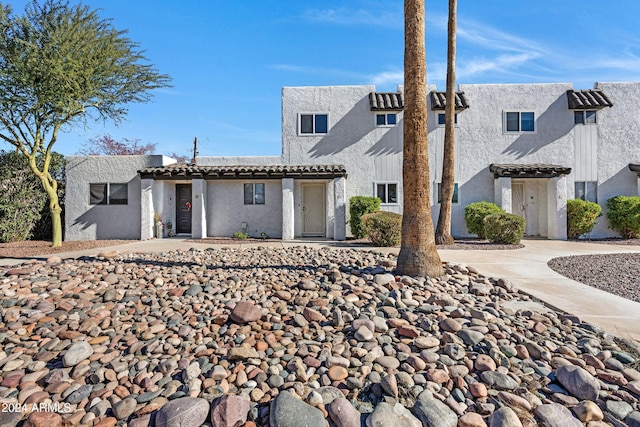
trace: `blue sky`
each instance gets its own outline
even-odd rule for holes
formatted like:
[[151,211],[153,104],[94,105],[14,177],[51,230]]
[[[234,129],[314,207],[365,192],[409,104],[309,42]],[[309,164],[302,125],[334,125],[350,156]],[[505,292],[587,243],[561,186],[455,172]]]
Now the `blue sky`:
[[[199,137],[199,155],[279,155],[281,151],[281,86],[340,85],[375,84],[380,91],[393,91],[403,80],[403,2],[398,0],[302,1],[296,0],[258,1],[188,0],[92,0],[84,3],[100,10],[101,17],[112,18],[115,28],[129,31],[129,37],[140,44],[150,62],[173,79],[173,87],[157,91],[151,103],[130,105],[128,119],[119,126],[90,122],[85,126],[79,125],[60,136],[55,149],[66,155],[74,154],[91,138],[109,134],[117,139],[126,138],[156,143],[159,153],[187,154],[195,137]],[[596,81],[634,81],[640,79],[640,34],[637,21],[640,11],[639,0],[581,1],[543,0],[460,0],[458,9],[457,83],[573,82],[575,89],[591,88]],[[426,0],[428,81],[443,91],[446,68],[446,0]],[[20,15],[26,0],[9,2]]]

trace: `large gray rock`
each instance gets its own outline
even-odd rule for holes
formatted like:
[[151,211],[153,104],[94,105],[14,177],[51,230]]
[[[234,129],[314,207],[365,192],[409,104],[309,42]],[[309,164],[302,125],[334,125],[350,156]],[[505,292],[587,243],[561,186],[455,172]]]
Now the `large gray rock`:
[[114,416],[119,420],[124,420],[131,416],[135,410],[137,405],[136,399],[132,398],[126,398],[113,404],[112,411]]
[[458,422],[457,414],[444,403],[430,395],[430,393],[421,393],[413,408],[413,412],[425,427],[456,427]]
[[570,410],[560,404],[554,403],[544,404],[537,407],[535,411],[537,417],[543,422],[546,427],[583,427],[583,424],[576,418],[574,418]]
[[422,427],[422,423],[405,407],[398,403],[393,406],[386,402],[380,402],[375,408],[372,414],[366,419],[366,427],[386,427],[390,426],[399,427]]
[[505,390],[514,390],[518,387],[518,383],[511,377],[507,375],[497,371],[486,371],[481,373],[481,377],[482,381],[493,388]]
[[346,399],[342,397],[334,400],[327,407],[327,411],[331,419],[337,427],[360,427],[361,423],[360,424],[361,413]]
[[321,411],[294,397],[286,390],[279,393],[277,397],[271,402],[269,421],[271,427],[321,427],[326,426],[326,422]]
[[167,402],[157,413],[155,423],[155,427],[200,427],[206,421],[209,414],[210,406],[206,399],[191,397],[183,397]]
[[626,422],[629,427],[640,427],[640,412],[636,411],[634,411],[627,416],[624,421]]
[[489,419],[489,427],[522,427],[522,424],[516,413],[512,409],[508,407],[502,407],[497,410],[493,413]]
[[579,366],[571,365],[559,367],[556,372],[556,376],[561,385],[570,393],[574,396],[582,400],[588,400],[595,401],[598,397],[600,389],[600,384],[597,379],[592,376],[589,372]]
[[63,363],[65,367],[71,367],[76,365],[82,361],[88,359],[93,353],[93,348],[88,342],[84,341],[80,341],[73,344],[65,353],[63,357]]

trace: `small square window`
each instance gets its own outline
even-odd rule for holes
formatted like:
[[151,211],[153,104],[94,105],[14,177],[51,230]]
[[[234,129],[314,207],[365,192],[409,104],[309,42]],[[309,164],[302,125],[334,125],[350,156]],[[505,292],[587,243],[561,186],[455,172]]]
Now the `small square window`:
[[575,181],[575,198],[583,200],[597,203],[597,182],[593,181]]
[[300,134],[311,135],[320,134],[324,134],[328,133],[328,114],[300,114]]
[[265,204],[265,183],[249,183],[244,185],[244,205]]
[[535,112],[505,112],[505,132],[535,132]]
[[107,204],[107,184],[90,184],[90,205]]
[[586,110],[584,111],[574,111],[574,124],[597,124],[597,110]]
[[[446,117],[445,113],[439,113],[438,116],[438,125],[440,126],[444,126],[446,122]],[[458,115],[457,112],[454,116],[454,124],[456,124],[457,126],[458,120]]]
[[128,184],[109,184],[109,200],[108,204],[111,205],[117,204],[124,205],[128,204]]
[[[452,203],[457,204],[458,202],[458,183],[454,183],[454,190],[452,198]],[[438,203],[442,203],[441,190],[441,183],[438,183],[437,186],[438,199]]]
[[376,183],[375,188],[375,196],[381,200],[381,204],[398,204],[398,183]]
[[395,113],[388,113],[384,114],[376,114],[376,125],[379,126],[393,126],[397,124],[397,114]]

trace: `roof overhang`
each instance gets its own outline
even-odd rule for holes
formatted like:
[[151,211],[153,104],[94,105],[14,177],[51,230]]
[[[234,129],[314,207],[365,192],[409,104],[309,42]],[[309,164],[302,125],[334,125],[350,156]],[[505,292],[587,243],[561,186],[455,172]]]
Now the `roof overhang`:
[[587,110],[600,109],[613,106],[612,102],[602,90],[568,90],[567,92],[568,108],[572,110]]
[[371,92],[369,95],[370,111],[402,111],[404,108],[404,94],[401,92]]
[[494,174],[494,178],[506,177],[513,178],[553,178],[563,175],[567,175],[571,173],[571,168],[557,165],[545,164],[491,164],[489,167],[490,172]]
[[[431,107],[432,110],[445,110],[446,106],[446,92],[430,91]],[[461,111],[469,108],[469,103],[467,98],[464,92],[455,92],[455,111]]]
[[149,167],[138,171],[139,176],[143,179],[167,180],[194,179],[220,180],[225,179],[279,179],[286,178],[309,179],[327,179],[347,176],[346,170],[343,165],[282,165],[260,166],[249,165],[233,166],[211,166],[183,165],[171,165],[160,167]]
[[628,166],[630,170],[630,171],[635,172],[638,176],[640,179],[640,163],[630,163]]

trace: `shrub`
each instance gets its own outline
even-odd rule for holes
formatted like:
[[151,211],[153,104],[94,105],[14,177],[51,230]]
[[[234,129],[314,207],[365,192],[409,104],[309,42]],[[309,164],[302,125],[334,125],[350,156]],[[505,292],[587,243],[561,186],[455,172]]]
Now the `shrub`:
[[236,239],[240,239],[243,240],[249,238],[249,235],[245,232],[239,231],[237,231],[233,233],[232,238]]
[[359,238],[363,238],[366,234],[363,229],[361,223],[361,217],[366,214],[370,214],[379,210],[381,202],[380,198],[365,196],[355,196],[350,198],[350,221],[351,231],[354,237]]
[[476,234],[479,238],[484,239],[487,237],[485,233],[485,226],[483,221],[486,216],[498,213],[506,213],[503,209],[492,203],[484,201],[469,204],[465,208],[465,219],[467,228],[470,233]]
[[503,212],[489,215],[484,218],[484,231],[486,235],[486,238],[492,242],[502,244],[519,244],[524,234],[526,226],[525,219],[517,215]]
[[567,219],[568,237],[571,239],[577,239],[582,235],[590,232],[597,222],[597,218],[601,216],[602,212],[602,208],[596,203],[579,199],[567,200]]
[[620,233],[623,238],[640,238],[640,197],[636,196],[618,196],[612,198],[607,201],[607,216],[610,228]]
[[366,214],[361,217],[362,227],[366,235],[375,246],[383,247],[396,246],[400,244],[402,231],[402,215],[396,213],[379,211],[370,214]]

